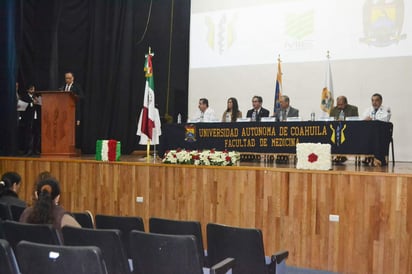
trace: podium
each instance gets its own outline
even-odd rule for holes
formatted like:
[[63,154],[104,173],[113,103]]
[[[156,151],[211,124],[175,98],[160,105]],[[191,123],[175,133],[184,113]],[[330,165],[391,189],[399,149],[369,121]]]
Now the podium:
[[77,97],[73,92],[61,91],[40,91],[42,99],[41,130],[41,157],[53,157],[57,156],[70,157],[78,156],[75,146],[75,114]]

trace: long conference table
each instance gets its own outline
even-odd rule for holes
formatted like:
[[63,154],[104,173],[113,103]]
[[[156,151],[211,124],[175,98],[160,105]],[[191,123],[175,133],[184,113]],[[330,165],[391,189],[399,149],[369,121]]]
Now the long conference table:
[[393,124],[389,122],[375,121],[296,121],[292,122],[248,122],[226,123],[212,123],[166,124],[162,125],[162,134],[160,139],[159,152],[162,156],[167,150],[182,148],[191,150],[200,149],[210,149],[236,151],[243,153],[278,154],[296,154],[296,143],[326,143],[331,144],[332,154],[339,155],[365,155],[372,156],[381,161],[381,165],[386,165],[388,161],[389,146],[392,141]]

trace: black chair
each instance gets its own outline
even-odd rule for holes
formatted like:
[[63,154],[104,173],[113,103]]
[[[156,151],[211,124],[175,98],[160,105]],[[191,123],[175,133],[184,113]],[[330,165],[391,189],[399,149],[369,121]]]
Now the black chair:
[[16,248],[16,257],[22,273],[39,274],[53,274],[57,273],[62,274],[107,274],[106,267],[99,248],[94,246],[83,247],[73,246],[58,246],[27,242],[28,241],[21,241]]
[[259,229],[232,227],[223,225],[208,223],[207,228],[208,258],[210,263],[212,264],[217,262],[223,258],[230,257],[234,258],[236,261],[236,267],[233,272],[233,274],[248,274],[252,273],[257,274],[264,274],[285,273],[285,260],[288,256],[288,251],[282,251],[271,256],[271,258],[266,258],[264,249],[262,233]]
[[128,261],[121,239],[120,234],[121,234],[120,230],[99,229],[79,228],[66,226],[62,228],[62,233],[65,245],[70,246],[96,246],[100,248],[102,255],[107,267],[108,273],[119,274],[131,274]]
[[[152,233],[147,233],[140,231],[132,231],[130,234],[131,257],[133,261],[134,269],[134,273],[139,274],[183,274],[181,273],[199,274],[203,273],[203,266],[201,262],[201,258],[202,254],[199,254],[195,237],[192,235],[171,235]],[[209,268],[209,273],[214,274],[218,274],[225,273],[234,266],[234,259],[228,258]]]
[[0,203],[0,219],[5,220],[13,220],[12,211],[11,213],[10,206],[8,204],[4,203]]
[[0,239],[0,265],[1,273],[4,274],[20,274],[19,266],[18,266],[14,253],[9,244],[6,240],[2,239]]
[[60,236],[56,230],[51,225],[41,224],[31,224],[15,222],[14,221],[7,220],[3,222],[3,227],[5,238],[10,244],[14,250],[19,242],[23,240],[38,243],[49,244],[54,245],[58,245],[62,244]]
[[204,255],[204,250],[202,233],[201,226],[200,222],[196,221],[188,221],[165,219],[161,218],[151,217],[149,220],[149,231],[153,233],[165,234],[176,235],[195,235],[199,254],[202,254],[201,259],[202,265],[208,266],[205,262],[207,259]]
[[22,206],[14,205],[10,205],[10,209],[12,217],[12,220],[17,221],[21,220],[20,219],[21,214],[22,214],[26,207]]
[[83,212],[73,212],[71,213],[72,215],[79,224],[84,228],[94,228],[94,222],[92,213],[90,211],[87,211]]
[[126,251],[127,257],[130,258],[129,235],[131,230],[135,230],[144,231],[144,223],[142,218],[140,217],[113,216],[105,215],[100,215],[98,214],[95,216],[96,226],[97,229],[118,229],[122,232],[121,234],[123,245]]

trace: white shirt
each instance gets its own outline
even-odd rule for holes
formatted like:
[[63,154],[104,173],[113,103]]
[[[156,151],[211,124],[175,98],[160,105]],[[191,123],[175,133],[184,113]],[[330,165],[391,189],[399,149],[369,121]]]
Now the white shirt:
[[391,111],[389,107],[386,107],[382,105],[375,111],[375,110],[373,107],[373,106],[368,107],[364,112],[362,118],[365,119],[369,117],[370,118],[373,120],[378,120],[382,121],[389,122],[391,117]]
[[203,112],[202,112],[198,109],[193,117],[192,116],[191,122],[217,122],[218,120],[213,109],[209,108],[208,108]]

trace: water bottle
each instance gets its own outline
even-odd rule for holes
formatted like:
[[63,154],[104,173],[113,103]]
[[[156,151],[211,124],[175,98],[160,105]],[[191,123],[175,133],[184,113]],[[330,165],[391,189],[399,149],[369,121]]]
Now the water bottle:
[[337,120],[343,121],[345,118],[344,112],[342,109],[339,114],[339,119]]
[[225,122],[231,122],[231,113],[226,113]]
[[315,121],[315,112],[312,112],[310,116],[311,117],[311,121]]
[[256,121],[256,111],[253,111],[252,114],[251,121]]
[[181,124],[182,122],[181,118],[182,120],[182,117],[180,113],[179,113],[177,117],[177,124]]

